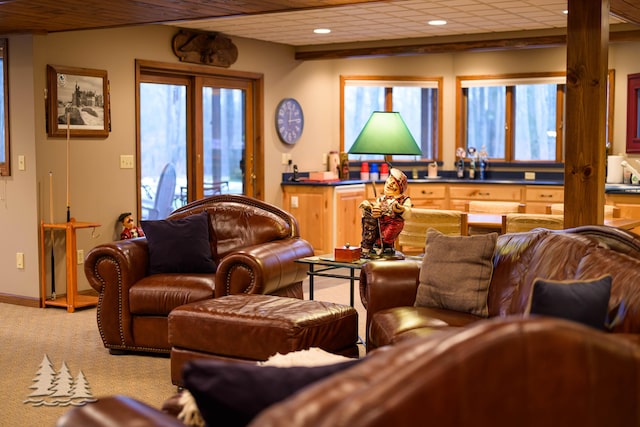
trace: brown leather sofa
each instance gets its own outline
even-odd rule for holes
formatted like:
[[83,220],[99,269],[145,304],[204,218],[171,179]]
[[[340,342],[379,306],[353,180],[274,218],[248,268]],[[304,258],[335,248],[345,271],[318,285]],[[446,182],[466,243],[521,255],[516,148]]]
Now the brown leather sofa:
[[[443,330],[425,337],[415,337],[369,353],[363,362],[315,383],[263,411],[250,423],[250,427],[356,427],[471,426],[519,426],[530,427],[547,425],[596,426],[604,425],[640,426],[640,347],[628,341],[580,324],[559,319],[508,317],[483,320],[460,330]],[[129,397],[113,396],[66,412],[58,421],[57,427],[91,427],[120,425],[153,426],[185,426],[173,417]]]
[[[606,226],[586,226],[567,230],[553,231],[540,229],[529,232],[499,235],[494,257],[494,267],[487,300],[490,317],[523,315],[530,299],[532,284],[536,278],[556,280],[590,280],[608,273],[612,276],[611,294],[609,304],[609,319],[615,319],[622,301],[627,313],[610,331],[640,344],[640,237],[630,232]],[[364,266],[361,272],[360,289],[361,298],[367,310],[367,351],[412,337],[427,335],[439,330],[464,327],[483,318],[472,314],[443,309],[414,306],[418,286],[421,263],[413,261],[394,262],[371,262]]]
[[171,348],[168,339],[168,315],[175,307],[194,302],[234,294],[266,294],[302,298],[302,282],[306,276],[306,267],[294,260],[314,254],[311,245],[300,237],[298,223],[292,215],[272,205],[249,197],[236,195],[218,195],[192,202],[173,212],[167,219],[177,219],[204,212],[208,212],[211,253],[217,266],[216,273],[184,273],[148,274],[149,254],[147,238],[130,239],[98,245],[89,252],[85,261],[85,273],[91,286],[100,294],[97,312],[98,328],[104,344],[113,354],[125,351],[169,353]]

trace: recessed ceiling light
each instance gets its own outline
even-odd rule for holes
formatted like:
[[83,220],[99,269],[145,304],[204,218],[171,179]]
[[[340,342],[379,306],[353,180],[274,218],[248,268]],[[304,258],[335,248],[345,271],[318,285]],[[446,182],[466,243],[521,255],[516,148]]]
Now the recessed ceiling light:
[[447,23],[447,21],[445,20],[430,20],[432,21],[428,21],[429,26],[430,25],[437,26],[446,25]]
[[326,28],[317,28],[319,29],[314,29],[313,32],[317,34],[327,34],[331,33],[331,30]]

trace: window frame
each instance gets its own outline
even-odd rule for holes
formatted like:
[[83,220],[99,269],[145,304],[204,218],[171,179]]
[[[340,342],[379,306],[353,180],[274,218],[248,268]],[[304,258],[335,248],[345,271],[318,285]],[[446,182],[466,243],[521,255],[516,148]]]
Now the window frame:
[[[514,120],[515,96],[515,85],[506,87],[506,122],[507,129],[505,137],[505,159],[491,158],[492,163],[513,163],[522,164],[526,163],[555,164],[562,164],[564,160],[564,132],[566,83],[557,85],[556,114],[556,161],[542,160],[515,160],[515,142],[514,138],[515,130]],[[503,80],[508,81],[521,80],[525,85],[528,78],[533,83],[536,79],[566,77],[566,72],[542,72],[538,73],[521,73],[494,75],[456,76],[456,144],[451,151],[455,151],[459,147],[467,147],[466,134],[466,98],[463,92],[462,82],[466,80],[485,80],[489,81]],[[607,92],[607,139],[605,143],[613,141],[615,70],[611,69],[608,71]]]
[[[344,106],[345,100],[345,86],[348,86],[350,81],[359,81],[389,83],[398,82],[398,86],[406,86],[408,82],[427,82],[436,84],[437,94],[436,110],[437,120],[435,120],[436,128],[431,130],[432,135],[436,142],[430,147],[434,158],[428,158],[421,156],[419,161],[442,161],[443,144],[442,137],[443,85],[444,77],[406,76],[387,76],[365,75],[340,75],[340,151],[345,152],[345,110]],[[385,89],[385,111],[393,111],[392,99],[393,95],[392,86],[379,85]]]
[[3,120],[4,118],[4,124],[3,129],[0,129],[4,136],[4,142],[0,148],[4,153],[4,161],[0,162],[0,176],[11,176],[11,163],[10,136],[9,127],[10,129],[9,112],[9,93],[8,52],[8,39],[4,38],[0,38],[0,56],[2,59],[2,69],[3,77],[2,98],[0,101],[3,105],[4,109]]
[[494,75],[462,76],[456,76],[456,143],[453,152],[459,147],[463,147],[467,150],[466,128],[467,118],[467,99],[462,82],[469,81],[483,81],[492,82],[504,80],[506,88],[505,97],[505,129],[505,158],[489,158],[492,163],[539,163],[554,164],[563,162],[564,132],[564,101],[566,89],[566,84],[558,83],[556,90],[556,159],[552,161],[548,160],[515,160],[515,110],[515,90],[517,84],[508,85],[509,82],[519,81],[523,84],[531,84],[540,79],[566,77],[566,72],[545,72],[541,73],[525,73]]

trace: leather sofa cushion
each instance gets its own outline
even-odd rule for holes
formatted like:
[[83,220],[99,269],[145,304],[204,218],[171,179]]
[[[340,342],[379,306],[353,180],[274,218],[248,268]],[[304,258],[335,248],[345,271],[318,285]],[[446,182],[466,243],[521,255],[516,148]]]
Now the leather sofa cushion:
[[[182,305],[214,298],[215,282],[215,274],[178,274],[168,273],[158,275],[146,276],[132,286],[129,293],[129,310],[132,314],[147,315],[157,315],[168,316],[173,309]],[[179,282],[179,286],[174,285]]]
[[218,262],[231,252],[240,248],[244,248],[267,242],[284,239],[291,236],[292,231],[290,225],[281,217],[266,211],[262,208],[229,202],[208,208],[210,223],[210,228],[213,232],[212,242],[216,244],[212,252],[215,261]]

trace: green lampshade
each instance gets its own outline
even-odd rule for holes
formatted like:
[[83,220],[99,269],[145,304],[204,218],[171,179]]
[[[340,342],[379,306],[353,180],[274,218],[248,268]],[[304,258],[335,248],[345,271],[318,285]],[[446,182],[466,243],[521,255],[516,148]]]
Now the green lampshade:
[[398,112],[383,112],[375,111],[370,117],[352,146],[348,152],[351,154],[418,155],[422,155],[422,151],[411,134],[406,124]]

